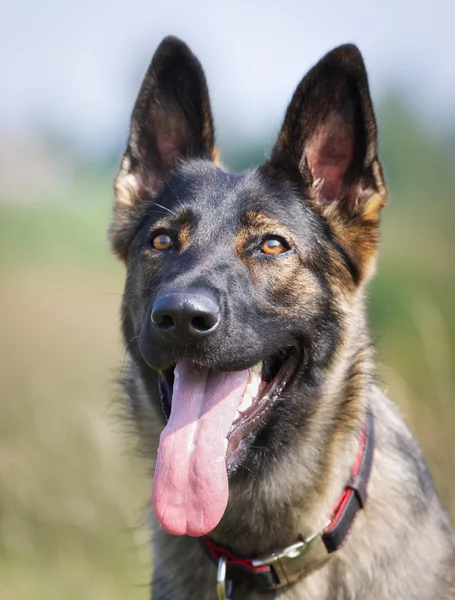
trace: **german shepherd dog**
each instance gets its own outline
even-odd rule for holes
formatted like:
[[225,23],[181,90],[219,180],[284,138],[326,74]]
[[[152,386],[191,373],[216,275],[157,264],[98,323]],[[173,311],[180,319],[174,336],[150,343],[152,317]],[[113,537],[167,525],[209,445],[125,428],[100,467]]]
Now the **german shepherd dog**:
[[112,250],[127,266],[121,318],[129,365],[124,383],[130,413],[143,448],[154,468],[153,495],[154,564],[152,600],[272,599],[355,600],[430,600],[455,598],[455,537],[418,446],[395,408],[377,387],[372,346],[365,316],[365,288],[375,269],[380,216],[387,194],[377,150],[377,131],[363,58],[355,45],[343,45],[330,52],[303,78],[292,98],[270,158],[259,167],[240,173],[227,172],[218,161],[207,85],[201,64],[182,41],[168,36],[157,49],[146,75],[133,111],[129,139],[115,183],[115,209],[109,237]]

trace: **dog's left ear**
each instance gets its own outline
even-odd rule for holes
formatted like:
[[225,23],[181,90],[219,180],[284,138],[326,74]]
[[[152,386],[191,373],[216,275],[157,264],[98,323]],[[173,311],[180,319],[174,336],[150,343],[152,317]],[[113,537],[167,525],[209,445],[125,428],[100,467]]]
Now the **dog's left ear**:
[[[270,160],[265,166],[266,170],[283,173],[309,197],[315,206],[342,236],[353,256],[360,263],[367,258],[364,249],[366,243],[370,254],[377,244],[373,243],[379,235],[372,230],[371,225],[378,222],[380,210],[387,200],[387,194],[377,153],[377,128],[370,95],[366,70],[362,57],[356,46],[349,44],[336,48],[325,56],[311,69],[298,86],[287,110],[284,121]],[[370,229],[369,240],[359,240],[364,233],[362,224],[367,224]]]
[[128,223],[134,220],[135,210],[145,198],[156,198],[172,176],[174,170],[182,160],[189,158],[215,159],[214,129],[206,80],[201,64],[185,43],[177,38],[169,36],[161,42],[146,73],[132,113],[130,131],[127,148],[122,158],[120,169],[114,183],[115,199],[115,212],[109,235],[109,241],[114,252],[122,258],[126,257],[129,239]]

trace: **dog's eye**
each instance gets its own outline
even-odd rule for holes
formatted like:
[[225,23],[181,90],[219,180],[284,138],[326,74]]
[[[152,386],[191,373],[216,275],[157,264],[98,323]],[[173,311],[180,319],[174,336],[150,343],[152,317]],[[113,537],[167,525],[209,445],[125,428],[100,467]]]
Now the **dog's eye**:
[[276,237],[272,237],[267,239],[262,243],[260,248],[263,253],[270,255],[274,255],[283,253],[288,251],[289,247],[284,241]]
[[151,244],[153,248],[157,250],[164,251],[169,250],[172,245],[172,240],[170,236],[164,233],[160,233],[153,237]]

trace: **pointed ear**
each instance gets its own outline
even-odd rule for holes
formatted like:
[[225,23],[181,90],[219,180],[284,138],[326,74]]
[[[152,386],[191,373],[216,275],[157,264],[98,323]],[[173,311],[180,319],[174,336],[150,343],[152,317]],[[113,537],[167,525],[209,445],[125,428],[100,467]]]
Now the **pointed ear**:
[[[368,252],[372,257],[377,246],[378,236],[373,225],[378,225],[380,210],[388,198],[377,153],[377,128],[369,90],[367,74],[362,57],[356,46],[348,44],[336,48],[325,56],[311,69],[298,86],[287,110],[284,122],[267,168],[284,174],[302,189],[316,207],[333,225],[362,267],[367,257],[363,249],[368,246]],[[362,240],[362,236],[368,230],[369,240]]]
[[335,202],[339,203],[342,210],[352,211],[368,190],[376,191],[385,196],[386,192],[377,155],[377,129],[369,91],[367,75],[362,57],[356,46],[348,44],[334,49],[313,67],[301,82],[296,90],[285,115],[285,119],[270,161],[273,166],[287,170],[312,190],[312,196],[319,205],[325,206]]
[[186,44],[174,37],[167,37],[160,44],[145,75],[133,110],[127,148],[122,158],[120,169],[114,184],[116,201],[114,221],[110,234],[111,245],[117,254],[122,255],[123,237],[126,214],[140,203],[142,198],[158,196],[179,162],[187,158],[200,158],[215,159],[214,130],[207,85],[202,66]]

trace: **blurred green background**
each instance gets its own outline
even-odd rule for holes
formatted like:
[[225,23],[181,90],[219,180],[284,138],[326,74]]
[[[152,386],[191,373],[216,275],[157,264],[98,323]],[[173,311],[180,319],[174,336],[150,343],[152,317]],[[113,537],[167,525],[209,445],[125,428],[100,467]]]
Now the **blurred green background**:
[[[124,138],[117,132],[111,149],[93,152],[77,143],[62,123],[40,122],[39,133],[12,150],[24,152],[21,171],[0,170],[1,365],[0,378],[0,596],[1,600],[146,599],[151,557],[148,548],[146,522],[151,485],[145,466],[136,455],[134,441],[128,435],[116,383],[121,372],[123,358],[118,317],[124,270],[107,251],[106,233],[111,211],[111,185]],[[399,405],[422,446],[443,499],[455,523],[455,309],[455,112],[450,107],[436,125],[430,111],[416,108],[416,87],[385,86],[376,102],[381,137],[381,153],[391,197],[383,216],[383,247],[376,277],[369,290],[370,319],[376,342],[382,386]],[[272,130],[277,127],[282,111],[265,133],[247,137],[240,127],[242,116],[222,115],[224,131],[232,131],[221,141],[222,159],[232,168],[242,168],[261,162],[273,139]],[[0,157],[5,158],[15,138],[9,131],[8,143],[0,143]],[[137,80],[131,86],[131,99],[137,91]]]
[[[123,358],[118,327],[118,313],[124,270],[108,253],[104,237],[110,216],[113,165],[75,163],[73,181],[60,189],[58,202],[49,203],[38,197],[32,206],[4,201],[0,206],[1,266],[2,270],[1,321],[2,358],[0,416],[0,597],[13,599],[147,598],[148,562],[145,522],[150,481],[122,424],[121,405],[116,403],[115,382],[120,373]],[[455,522],[455,387],[454,374],[455,322],[453,299],[455,292],[454,232],[455,218],[455,147],[448,138],[434,137],[422,129],[396,97],[379,106],[383,161],[392,195],[383,219],[383,248],[377,276],[370,290],[370,320],[376,336],[383,386],[400,406],[423,447],[443,498]],[[257,162],[263,155],[263,145],[253,146],[244,154],[226,152],[228,161],[238,166]]]

